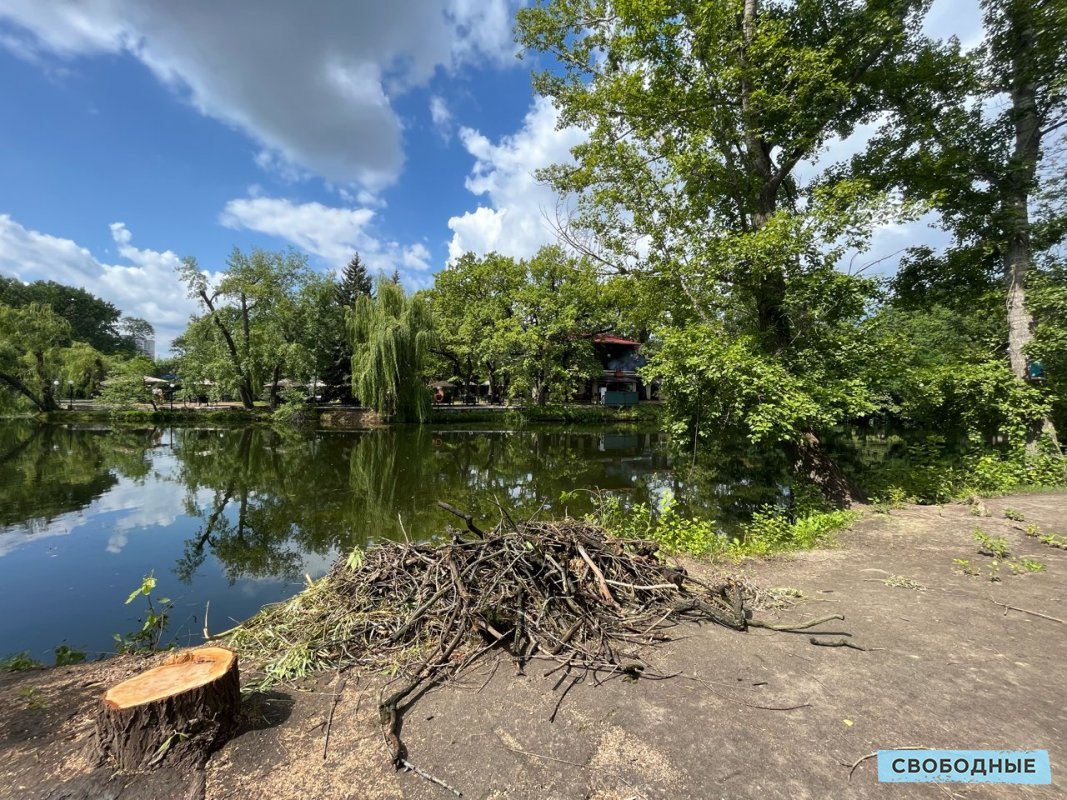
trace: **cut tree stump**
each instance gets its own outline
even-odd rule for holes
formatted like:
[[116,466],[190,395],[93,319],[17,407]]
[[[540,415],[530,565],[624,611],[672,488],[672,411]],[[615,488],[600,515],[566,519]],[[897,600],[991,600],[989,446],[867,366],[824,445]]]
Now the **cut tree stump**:
[[104,694],[96,719],[97,745],[100,754],[122,770],[140,771],[163,764],[201,767],[212,752],[234,735],[239,723],[240,697],[237,655],[232,651],[216,647],[206,647],[179,654],[164,664],[114,686]]

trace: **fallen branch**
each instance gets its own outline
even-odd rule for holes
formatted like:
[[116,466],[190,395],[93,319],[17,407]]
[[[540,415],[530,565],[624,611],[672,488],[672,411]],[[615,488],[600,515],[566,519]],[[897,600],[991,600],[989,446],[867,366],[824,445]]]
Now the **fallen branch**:
[[867,651],[868,649],[845,638],[841,638],[830,640],[821,640],[814,636],[808,638],[812,645],[827,647],[847,647],[862,651]]
[[458,797],[462,797],[462,792],[452,786],[441,779],[427,772],[404,759],[400,764],[404,769],[411,771],[431,782],[442,787]]
[[784,632],[788,632],[804,630],[827,622],[837,620],[842,621],[846,618],[843,615],[835,614],[799,623],[789,623],[775,624],[754,620],[749,620],[747,624],[751,627],[757,627],[769,630]]
[[1062,624],[1067,624],[1065,620],[1035,611],[1000,603],[994,600],[990,600],[996,605],[1005,608],[1005,616],[1007,615],[1007,611],[1011,610],[1027,614],[1044,619]]
[[324,762],[327,758],[327,754],[331,731],[332,727],[332,723],[337,705],[339,704],[341,695],[347,683],[347,676],[341,677],[338,671],[339,684],[332,700],[330,710],[326,724],[324,737],[323,756]]
[[443,501],[438,500],[437,505],[443,509],[464,520],[469,531],[481,538],[485,538],[485,534],[474,524],[473,518],[470,514],[466,513]]

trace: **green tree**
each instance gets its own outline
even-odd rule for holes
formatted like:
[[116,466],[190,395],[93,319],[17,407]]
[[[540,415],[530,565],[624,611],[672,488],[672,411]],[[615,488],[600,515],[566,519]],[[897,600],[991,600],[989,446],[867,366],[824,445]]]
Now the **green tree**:
[[519,293],[526,280],[526,271],[521,261],[494,253],[480,257],[468,252],[436,274],[433,289],[427,294],[439,329],[433,352],[447,363],[445,376],[458,379],[465,385],[484,379],[490,380],[491,395],[506,390],[511,367],[511,359],[521,328],[516,306]]
[[[354,402],[351,392],[351,363],[352,353],[350,340],[344,323],[345,317],[355,305],[357,299],[362,296],[371,296],[373,291],[373,281],[357,252],[343,271],[336,285],[336,310],[323,309],[326,318],[331,320],[329,328],[323,331],[326,335],[323,341],[329,342],[326,350],[327,362],[320,372],[326,385],[325,394],[328,399],[337,399],[349,403]],[[333,324],[339,314],[340,325]]]
[[[1035,257],[1062,241],[1067,222],[1062,203],[1034,204],[1058,172],[1046,168],[1054,132],[1067,123],[1067,12],[1057,0],[983,0],[986,38],[981,47],[963,55],[957,42],[926,42],[922,56],[886,84],[894,109],[871,150],[856,163],[888,185],[894,185],[934,205],[956,241],[945,258],[977,271],[998,273],[1008,290],[1000,296],[1006,308],[1003,349],[1013,374],[1021,383],[1029,377],[1027,353],[1034,334],[1034,320],[1026,299]],[[1047,415],[1034,420],[1023,439],[1032,453],[1043,435],[1055,443],[1055,427]]]
[[515,295],[514,313],[517,329],[511,337],[510,368],[512,394],[525,394],[541,406],[549,399],[566,400],[590,378],[600,373],[601,367],[594,354],[591,335],[605,327],[606,315],[601,301],[595,273],[587,260],[570,257],[558,246],[543,247],[530,261],[523,263],[525,278]]
[[550,398],[565,400],[588,379],[601,370],[593,352],[590,335],[608,327],[609,314],[597,276],[588,259],[570,257],[558,246],[543,247],[531,260],[519,260],[493,253],[480,257],[468,252],[436,275],[434,288],[428,295],[438,322],[438,334],[434,350],[447,364],[451,374],[465,385],[488,378],[491,394],[506,389],[513,397],[525,396],[542,405]]
[[[754,437],[772,436],[792,450],[797,467],[817,479],[828,494],[845,502],[852,491],[822,449],[819,436],[826,426],[870,405],[865,393],[850,376],[848,359],[858,356],[854,324],[871,286],[834,271],[844,252],[865,249],[875,223],[898,210],[859,179],[822,170],[803,183],[796,167],[814,160],[833,138],[845,138],[888,108],[881,86],[887,73],[912,54],[926,4],[920,0],[797,0],[793,2],[678,0],[652,4],[627,0],[556,0],[519,11],[518,35],[525,47],[553,55],[560,68],[537,73],[534,87],[556,103],[562,122],[586,129],[589,141],[574,148],[575,165],[559,165],[541,173],[561,194],[576,196],[576,210],[562,232],[609,271],[667,277],[689,301],[693,343],[726,339],[737,373],[724,385],[757,389],[765,378],[788,375],[771,425],[758,392],[738,408],[746,413],[704,421]],[[672,402],[673,431],[693,435],[704,401],[719,385],[706,382]],[[661,351],[659,377],[682,379],[688,349],[682,342]]]
[[107,377],[101,386],[100,399],[104,404],[120,408],[138,404],[150,404],[153,409],[157,408],[153,387],[145,383],[145,377],[151,375],[155,364],[145,356],[137,356],[129,359],[119,358],[111,358],[107,371]]
[[65,285],[52,281],[40,281],[24,284],[13,278],[0,277],[0,304],[18,307],[25,307],[32,304],[46,306],[69,323],[71,340],[85,342],[102,353],[111,354],[121,352],[126,348],[117,325],[122,314],[116,306],[95,296],[83,289]]
[[62,351],[70,342],[71,324],[46,306],[32,303],[22,307],[0,306],[0,384],[26,398],[40,411],[52,411],[58,409],[52,381],[58,380],[62,365]]
[[370,296],[374,287],[370,276],[359,254],[355,253],[350,261],[343,270],[337,283],[336,289],[337,301],[344,308],[352,307],[359,296]]
[[383,415],[400,422],[423,421],[429,414],[429,394],[421,378],[433,340],[433,327],[429,305],[420,297],[407,297],[399,284],[384,280],[379,282],[375,297],[362,296],[357,301],[353,312],[349,317],[349,331],[353,347],[352,370],[353,390],[363,404]]
[[252,409],[261,386],[267,385],[272,407],[277,403],[279,386],[287,371],[294,372],[307,363],[306,350],[300,346],[300,293],[312,278],[305,256],[291,250],[285,253],[254,249],[247,255],[235,247],[227,263],[227,269],[215,286],[211,286],[193,258],[186,259],[179,272],[191,296],[199,300],[205,312],[203,317],[193,319],[180,345],[189,374],[234,386],[245,408]]
[[138,352],[138,342],[153,339],[155,335],[154,327],[148,321],[141,318],[123,316],[118,326],[120,334],[129,352],[134,353]]
[[61,381],[64,387],[72,386],[73,390],[85,397],[90,397],[96,392],[107,373],[107,357],[85,342],[74,342],[61,353],[62,364]]

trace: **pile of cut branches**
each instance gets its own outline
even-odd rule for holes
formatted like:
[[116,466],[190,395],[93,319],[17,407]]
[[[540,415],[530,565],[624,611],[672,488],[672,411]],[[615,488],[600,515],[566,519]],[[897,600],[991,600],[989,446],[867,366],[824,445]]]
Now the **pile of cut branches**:
[[386,542],[339,560],[327,576],[290,601],[269,608],[225,636],[229,644],[261,664],[268,683],[288,679],[321,669],[342,669],[356,665],[404,673],[405,683],[380,703],[381,721],[396,765],[404,764],[405,753],[397,734],[402,704],[419,688],[458,674],[491,648],[506,648],[521,666],[533,657],[555,660],[566,675],[575,670],[600,676],[652,674],[636,648],[666,638],[664,630],[685,618],[704,619],[739,631],[747,627],[742,589],[731,582],[711,586],[660,560],[655,542],[614,538],[592,523],[576,520],[514,524],[506,520],[489,532],[480,531],[470,517],[442,504],[467,521],[467,531],[451,531],[451,542],[440,544]]

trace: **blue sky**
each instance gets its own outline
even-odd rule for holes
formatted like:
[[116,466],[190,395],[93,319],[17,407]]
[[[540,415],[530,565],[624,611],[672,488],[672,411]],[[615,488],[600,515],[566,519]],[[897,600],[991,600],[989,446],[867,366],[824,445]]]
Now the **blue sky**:
[[[309,5],[277,0],[178,3],[160,0],[0,0],[0,263],[0,272],[27,280],[48,278],[84,287],[157,326],[158,350],[164,352],[195,308],[173,275],[179,256],[194,255],[205,270],[219,270],[231,248],[297,246],[321,269],[339,268],[355,249],[377,270],[399,269],[408,288],[424,287],[449,258],[467,250],[527,256],[554,237],[542,214],[555,208],[552,194],[533,180],[532,170],[565,159],[581,133],[556,129],[556,112],[530,90],[529,73],[536,60],[517,61],[511,32],[516,0],[319,0]],[[940,35],[956,33],[967,43],[978,35],[978,18],[971,1],[937,0],[927,28]],[[880,247],[891,248],[920,234],[913,227],[887,230]]]

